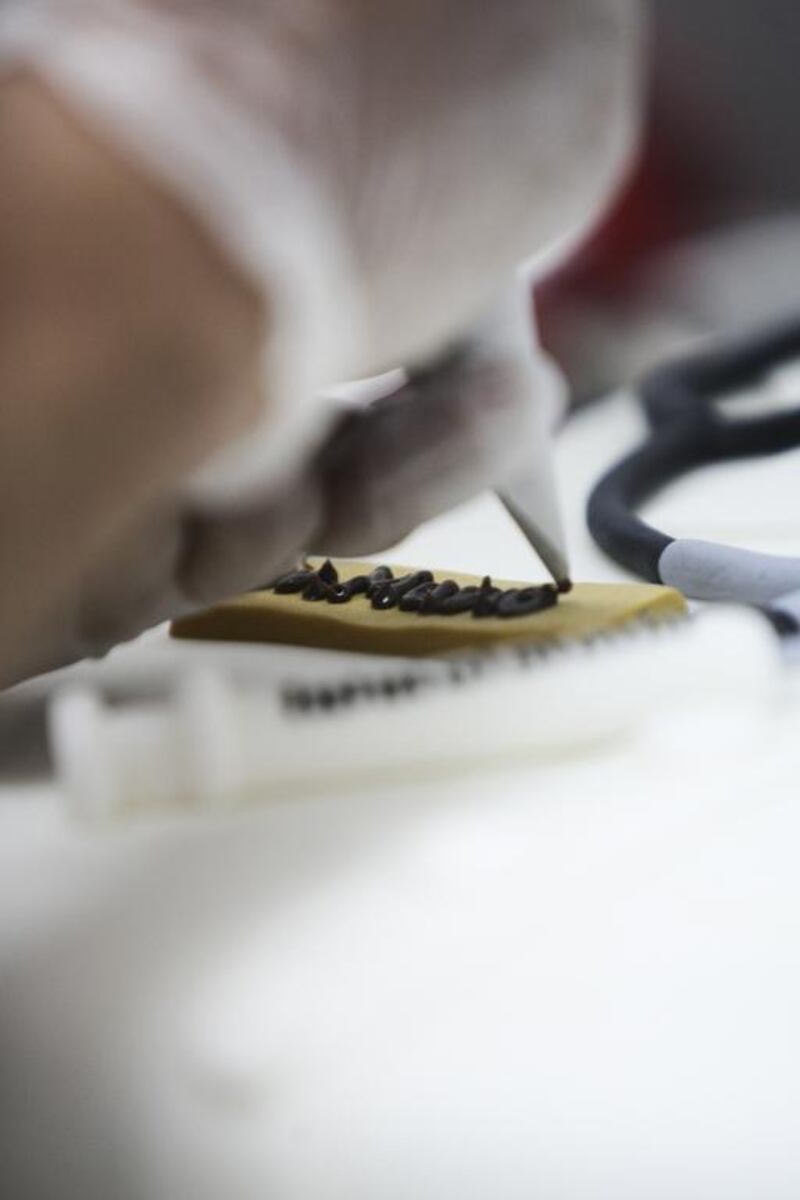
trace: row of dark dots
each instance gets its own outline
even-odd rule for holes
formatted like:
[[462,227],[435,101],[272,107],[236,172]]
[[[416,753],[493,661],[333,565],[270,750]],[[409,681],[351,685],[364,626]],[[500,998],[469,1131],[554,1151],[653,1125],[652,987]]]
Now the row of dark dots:
[[673,623],[669,621],[654,622],[649,617],[631,622],[622,629],[603,631],[579,639],[557,640],[539,643],[527,643],[505,648],[501,652],[464,655],[451,661],[437,664],[440,669],[433,674],[429,668],[416,674],[408,672],[380,679],[358,680],[311,686],[295,685],[285,688],[281,694],[281,703],[286,713],[296,716],[311,716],[334,713],[377,702],[396,702],[413,697],[421,692],[449,685],[459,687],[508,668],[510,664],[523,669],[541,664],[570,650],[589,653],[604,646],[624,644],[639,635],[670,634]]
[[[357,680],[310,686],[296,685],[285,688],[280,695],[283,709],[292,715],[309,715],[334,712],[376,702],[391,702],[410,698],[423,691],[448,685],[459,687],[481,678],[491,671],[496,671],[503,661],[508,661],[509,651],[504,651],[505,659],[492,654],[465,656],[449,663],[438,664],[442,668],[434,674],[429,669],[424,673],[407,672],[379,679]],[[559,650],[558,643],[537,645],[529,644],[511,648],[510,653],[517,664],[523,667],[546,659]]]
[[280,578],[272,587],[278,595],[300,594],[307,603],[324,601],[335,605],[347,603],[359,594],[365,596],[375,610],[384,611],[394,609],[423,616],[448,616],[471,613],[474,618],[497,617],[506,619],[534,614],[554,606],[558,599],[558,589],[550,584],[534,587],[504,590],[495,586],[487,575],[480,585],[461,588],[453,579],[437,583],[431,571],[423,570],[395,578],[389,566],[378,566],[368,575],[359,575],[342,582],[333,563],[328,559],[317,571],[307,565]]

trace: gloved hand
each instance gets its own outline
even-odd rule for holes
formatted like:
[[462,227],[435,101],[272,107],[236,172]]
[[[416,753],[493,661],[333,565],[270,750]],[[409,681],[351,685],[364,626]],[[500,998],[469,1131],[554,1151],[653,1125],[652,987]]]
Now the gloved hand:
[[[66,626],[84,631],[64,653],[99,648],[160,618],[264,580],[300,549],[377,549],[421,518],[509,474],[536,396],[516,346],[487,344],[455,361],[447,351],[466,344],[521,259],[573,239],[607,196],[625,159],[635,124],[638,33],[634,0],[509,0],[489,6],[476,0],[317,0],[213,5],[172,0],[57,0],[24,8],[22,23],[6,41],[104,148],[162,187],[262,298],[264,345],[239,372],[253,392],[244,442],[217,418],[216,439],[229,443],[221,459],[197,444],[198,473],[177,453],[174,484],[140,500],[82,569],[76,603],[62,606]],[[426,369],[425,383],[411,386],[320,453],[328,417],[317,396],[323,384],[399,366]],[[433,368],[443,354],[448,364],[438,379]]]
[[392,546],[419,524],[497,481],[499,471],[507,471],[509,480],[520,474],[540,433],[536,408],[530,401],[532,391],[557,403],[561,382],[544,361],[533,372],[522,346],[518,354],[477,340],[433,372],[414,379],[379,401],[346,413],[321,449],[278,495],[241,509],[201,515],[178,502],[167,508],[160,504],[134,527],[83,581],[80,615],[71,625],[79,640],[70,648],[72,658],[96,654],[144,627],[268,582],[293,566],[300,551],[355,557]]

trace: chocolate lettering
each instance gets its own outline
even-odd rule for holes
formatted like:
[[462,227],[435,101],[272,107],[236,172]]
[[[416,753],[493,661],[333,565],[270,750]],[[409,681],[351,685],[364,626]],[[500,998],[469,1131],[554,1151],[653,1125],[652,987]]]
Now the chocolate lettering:
[[432,571],[420,570],[395,579],[391,568],[379,565],[368,575],[358,575],[348,580],[341,580],[337,569],[330,559],[317,570],[306,565],[282,577],[274,583],[272,590],[279,595],[301,594],[304,601],[329,603],[336,605],[349,603],[355,596],[364,596],[375,610],[382,611],[398,608],[404,613],[416,613],[422,616],[453,616],[471,612],[476,619],[497,618],[510,619],[532,615],[557,605],[559,593],[571,590],[571,584],[557,587],[551,584],[504,590],[495,585],[490,576],[485,576],[480,586],[460,587],[452,578],[436,583]]

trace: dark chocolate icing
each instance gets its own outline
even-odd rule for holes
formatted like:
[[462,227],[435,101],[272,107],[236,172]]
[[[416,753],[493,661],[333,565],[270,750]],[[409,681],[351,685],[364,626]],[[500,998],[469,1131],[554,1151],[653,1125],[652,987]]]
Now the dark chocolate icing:
[[380,565],[373,569],[368,578],[368,586],[367,595],[371,599],[375,592],[380,589],[383,584],[390,581],[394,578],[391,570],[388,566]]
[[400,610],[404,612],[422,612],[428,601],[429,597],[436,587],[435,583],[432,578],[419,583],[413,588],[407,591],[401,598],[399,604]]
[[344,582],[340,582],[330,589],[329,602],[333,604],[347,603],[353,596],[367,593],[370,586],[369,577],[361,575]]
[[330,559],[327,559],[319,569],[317,573],[319,579],[328,586],[335,587],[339,582],[338,572]]
[[379,610],[389,609],[399,606],[405,596],[425,586],[433,586],[434,582],[432,572],[423,570],[402,577],[396,580],[388,581],[372,592],[372,607]]
[[503,618],[509,618],[534,614],[552,607],[558,603],[558,589],[545,586],[520,589],[512,589],[502,595],[497,602],[496,615]]
[[473,611],[480,593],[480,587],[471,585],[458,590],[450,596],[443,599],[438,607],[442,615],[458,615]]
[[424,597],[419,611],[423,615],[445,615],[442,606],[460,591],[459,585],[452,580],[446,580],[441,583],[432,585],[430,589]]
[[295,594],[304,591],[316,574],[310,567],[306,569],[298,569],[280,578],[273,586],[273,590],[278,594]]
[[448,579],[437,583],[431,571],[421,570],[395,579],[390,567],[380,565],[367,576],[361,575],[342,581],[334,564],[328,559],[317,571],[307,565],[282,577],[271,588],[278,595],[301,594],[304,601],[313,602],[325,601],[336,605],[348,603],[357,595],[364,595],[375,610],[389,610],[395,608],[422,616],[451,616],[471,612],[476,619],[491,617],[509,619],[531,615],[556,606],[560,593],[570,589],[549,584],[504,590],[495,586],[489,576],[484,577],[480,586],[461,587],[453,580]]
[[302,594],[303,600],[308,601],[317,602],[329,599],[333,590],[332,586],[324,581],[318,573],[311,577]]

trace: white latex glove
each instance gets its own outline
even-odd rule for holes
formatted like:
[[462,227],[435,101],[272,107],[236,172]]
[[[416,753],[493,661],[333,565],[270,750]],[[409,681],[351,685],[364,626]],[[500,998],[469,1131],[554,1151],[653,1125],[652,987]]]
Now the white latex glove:
[[256,490],[302,452],[323,423],[315,391],[325,383],[427,361],[470,329],[519,261],[573,237],[604,202],[630,146],[635,106],[637,24],[633,0],[386,0],[225,0],[27,0],[10,4],[7,36],[76,104],[171,185],[262,287],[270,309],[265,369],[272,413],[264,434],[215,475],[239,493],[250,484]]
[[[636,0],[227,0],[223,6],[203,0],[10,0],[3,43],[9,56],[32,64],[80,114],[173,192],[262,291],[266,311],[263,426],[157,507],[132,519],[129,536],[87,576],[75,606],[61,605],[70,650],[58,630],[56,657],[98,650],[166,616],[266,580],[302,549],[377,550],[428,515],[502,480],[523,463],[538,389],[518,342],[470,341],[523,259],[564,249],[602,207],[625,163],[636,125],[639,28]],[[329,426],[330,409],[318,399],[323,385],[396,367],[427,370],[424,379],[343,432],[315,458]]]

